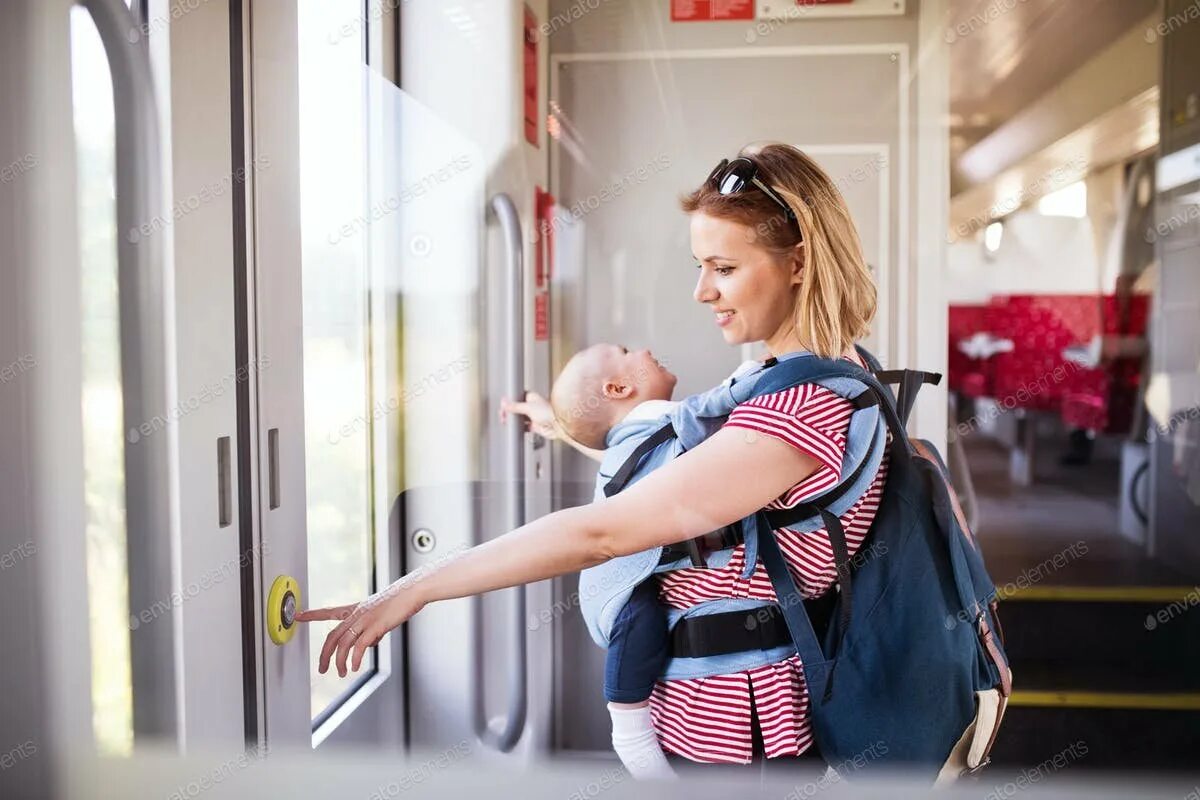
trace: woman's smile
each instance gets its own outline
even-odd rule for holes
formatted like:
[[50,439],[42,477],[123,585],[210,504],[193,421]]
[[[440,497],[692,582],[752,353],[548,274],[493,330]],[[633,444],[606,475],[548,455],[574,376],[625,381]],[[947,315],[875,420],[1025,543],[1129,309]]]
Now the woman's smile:
[[736,312],[732,310],[716,310],[716,324],[721,327],[727,326],[731,321],[733,316]]

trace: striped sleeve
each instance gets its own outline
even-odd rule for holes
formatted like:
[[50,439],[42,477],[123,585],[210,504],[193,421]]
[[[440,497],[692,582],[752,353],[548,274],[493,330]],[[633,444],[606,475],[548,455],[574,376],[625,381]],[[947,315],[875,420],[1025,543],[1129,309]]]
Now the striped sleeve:
[[846,436],[853,407],[848,401],[824,387],[813,384],[803,384],[782,391],[753,398],[737,406],[729,416],[726,426],[748,429],[776,438],[793,446],[815,459],[821,466],[817,474],[831,473],[835,480],[840,471],[847,442]]

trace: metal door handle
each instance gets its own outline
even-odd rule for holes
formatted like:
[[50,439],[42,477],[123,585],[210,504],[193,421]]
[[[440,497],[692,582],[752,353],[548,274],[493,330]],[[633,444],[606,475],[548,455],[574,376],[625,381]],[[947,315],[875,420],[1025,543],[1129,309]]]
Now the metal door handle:
[[[514,600],[511,621],[515,656],[509,677],[509,707],[503,728],[497,733],[488,725],[483,700],[483,663],[482,599],[477,595],[472,602],[477,624],[473,626],[476,639],[475,678],[475,729],[480,741],[502,752],[510,752],[519,740],[525,726],[527,707],[526,589],[524,585],[512,588]],[[510,197],[501,192],[492,198],[489,208],[499,221],[504,234],[508,283],[508,356],[505,376],[505,393],[516,401],[524,397],[524,280],[523,247],[519,215]],[[506,426],[505,435],[506,453],[505,464],[511,476],[509,503],[511,514],[508,527],[514,529],[524,524],[524,432],[521,425]]]

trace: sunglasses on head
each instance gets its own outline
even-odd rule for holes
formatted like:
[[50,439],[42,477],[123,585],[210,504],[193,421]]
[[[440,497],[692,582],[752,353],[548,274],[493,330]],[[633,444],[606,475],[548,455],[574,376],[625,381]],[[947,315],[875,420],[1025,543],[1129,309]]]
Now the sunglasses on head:
[[752,185],[760,190],[783,209],[788,218],[796,222],[795,213],[769,186],[758,177],[760,170],[756,163],[745,157],[738,157],[733,160],[723,159],[711,172],[706,182],[714,188],[723,196],[737,193]]

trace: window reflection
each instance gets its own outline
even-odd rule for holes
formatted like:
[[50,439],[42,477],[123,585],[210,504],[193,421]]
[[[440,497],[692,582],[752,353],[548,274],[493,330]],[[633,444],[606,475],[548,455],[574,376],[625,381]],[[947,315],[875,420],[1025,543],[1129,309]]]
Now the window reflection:
[[[342,604],[361,600],[373,591],[370,372],[366,214],[366,107],[360,81],[364,36],[361,0],[304,0],[299,5],[299,45],[304,384],[309,585],[308,607]],[[353,684],[331,670],[323,676],[312,670],[311,711],[315,719]],[[324,630],[316,627],[309,639],[315,664],[324,640]],[[359,681],[374,671],[374,650],[365,659]]]

